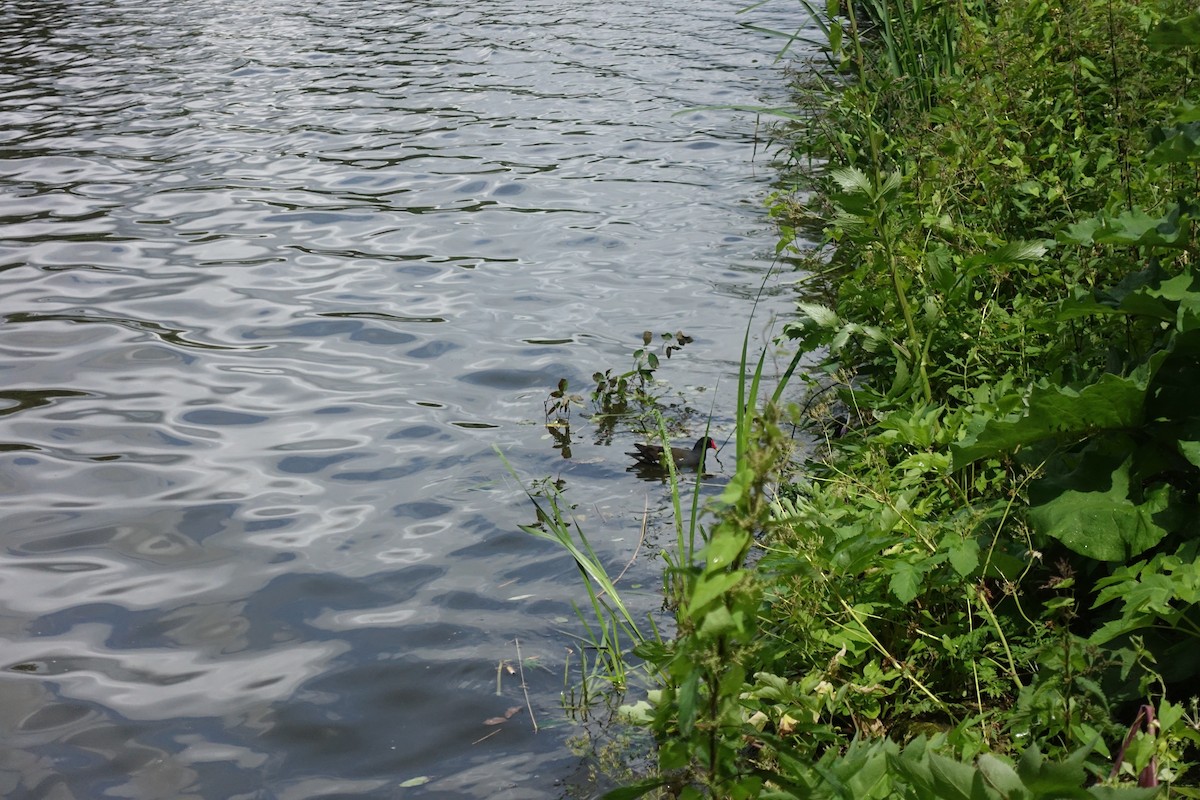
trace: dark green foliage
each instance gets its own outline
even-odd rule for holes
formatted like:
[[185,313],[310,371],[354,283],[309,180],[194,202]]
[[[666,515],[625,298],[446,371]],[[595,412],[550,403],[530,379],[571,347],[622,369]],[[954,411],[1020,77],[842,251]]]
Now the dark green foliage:
[[[826,296],[807,295],[786,334],[800,350],[822,355],[805,410],[756,405],[762,362],[739,394],[738,471],[712,512],[670,559],[668,581],[678,626],[673,642],[646,638],[635,650],[662,685],[625,711],[659,740],[659,775],[611,796],[750,798],[1133,798],[1160,795],[1200,797],[1192,767],[1200,757],[1200,380],[1200,255],[1193,223],[1200,205],[1200,14],[1179,1],[1081,0],[1069,3],[870,0],[850,6],[830,1],[818,19],[834,72],[806,95],[811,107],[787,115],[795,161],[828,165],[800,178],[806,204],[782,193],[772,208],[784,231],[780,253],[801,249],[789,236],[817,220],[824,227]],[[799,469],[791,458],[785,423],[806,426],[812,441]]]
[[[739,471],[696,563],[679,571],[680,629],[671,646],[643,652],[665,675],[664,687],[633,715],[661,738],[660,767],[677,797],[1091,797],[1152,795],[1127,785],[1140,778],[1187,786],[1199,723],[1184,710],[1200,677],[1196,507],[1200,484],[1200,286],[1192,278],[1200,114],[1184,94],[1194,79],[1196,22],[1184,8],[1110,0],[1065,4],[880,2],[831,8],[821,19],[836,65],[858,80],[827,95],[796,138],[797,148],[831,161],[809,206],[833,245],[830,301],[807,298],[787,333],[802,350],[823,350],[823,375],[812,387],[845,409],[830,430],[841,431],[799,473],[764,455],[779,448],[774,410],[739,449]],[[767,550],[753,570],[738,567],[753,530]],[[1128,730],[1138,705],[1158,710],[1156,728]],[[790,232],[801,227],[794,201],[782,197],[776,210]],[[753,500],[756,492],[782,478],[787,491]]]

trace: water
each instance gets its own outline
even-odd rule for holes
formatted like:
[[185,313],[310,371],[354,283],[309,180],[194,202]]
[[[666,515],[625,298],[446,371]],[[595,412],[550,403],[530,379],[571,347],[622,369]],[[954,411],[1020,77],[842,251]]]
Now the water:
[[[773,176],[752,116],[696,107],[779,99],[784,78],[771,62],[775,42],[736,26],[740,0],[415,2],[376,0],[4,0],[0,12],[0,485],[4,525],[0,569],[0,794],[7,798],[557,797],[579,764],[562,746],[571,731],[557,707],[578,573],[558,551],[518,531],[533,512],[491,448],[498,444],[525,478],[562,477],[598,548],[618,567],[634,553],[643,506],[661,507],[662,489],[624,472],[632,432],[618,429],[610,446],[577,411],[570,459],[563,459],[543,425],[543,400],[562,376],[582,391],[594,370],[627,367],[642,330],[683,331],[696,338],[660,374],[704,412],[716,400],[717,435],[727,436],[743,325],[773,253],[773,232],[760,207]],[[512,667],[520,641],[533,708],[544,729],[535,734],[524,709],[500,725],[483,724],[526,704]],[[659,567],[643,555],[636,569],[652,577]]]

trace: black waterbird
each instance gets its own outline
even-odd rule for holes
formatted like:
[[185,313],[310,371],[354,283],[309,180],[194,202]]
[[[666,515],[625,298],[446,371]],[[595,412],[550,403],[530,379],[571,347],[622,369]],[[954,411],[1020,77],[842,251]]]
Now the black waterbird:
[[[702,437],[695,442],[691,449],[680,447],[671,447],[672,459],[677,467],[690,468],[698,468],[703,460],[707,449],[718,450],[715,441],[709,437]],[[652,445],[640,443],[635,443],[635,451],[625,453],[635,458],[637,467],[647,467],[662,468],[663,447],[659,445]]]

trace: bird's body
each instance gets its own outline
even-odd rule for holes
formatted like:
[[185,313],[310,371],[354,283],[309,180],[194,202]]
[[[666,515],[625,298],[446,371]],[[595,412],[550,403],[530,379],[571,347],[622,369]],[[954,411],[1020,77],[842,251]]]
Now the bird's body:
[[[677,467],[689,468],[697,468],[701,465],[707,449],[717,450],[715,441],[709,437],[700,437],[691,449],[680,447],[671,447],[672,459]],[[640,443],[635,443],[636,450],[625,454],[635,458],[636,466],[660,468],[663,466],[663,447],[659,445],[652,445]]]

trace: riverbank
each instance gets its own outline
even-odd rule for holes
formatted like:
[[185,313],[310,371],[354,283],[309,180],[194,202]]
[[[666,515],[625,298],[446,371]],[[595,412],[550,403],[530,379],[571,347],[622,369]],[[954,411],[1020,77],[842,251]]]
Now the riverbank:
[[[1200,565],[1196,537],[1200,420],[1188,394],[1200,387],[1200,289],[1193,277],[1200,118],[1194,104],[1200,18],[1180,2],[983,3],[965,1],[932,8],[872,1],[821,20],[830,44],[830,77],[805,78],[791,146],[798,163],[824,162],[827,168],[772,204],[783,231],[780,251],[792,250],[792,231],[820,224],[831,247],[807,255],[826,294],[815,291],[786,332],[799,351],[823,354],[802,403],[783,404],[799,377],[762,405],[757,376],[740,399],[737,473],[700,531],[702,549],[683,551],[668,573],[679,627],[675,640],[636,647],[663,686],[626,712],[659,738],[659,774],[609,796],[627,798],[665,787],[679,797],[969,797],[1149,796],[1167,786],[1176,796],[1195,796],[1200,721],[1194,687],[1200,674]],[[790,425],[803,425],[818,445],[797,462]]]

